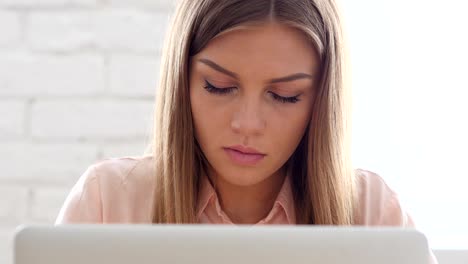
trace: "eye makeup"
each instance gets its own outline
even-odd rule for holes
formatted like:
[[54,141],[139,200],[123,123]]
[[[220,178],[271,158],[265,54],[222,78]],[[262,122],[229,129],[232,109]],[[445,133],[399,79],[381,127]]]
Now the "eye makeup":
[[[234,86],[226,87],[217,87],[212,84],[206,80],[205,81],[205,85],[202,87],[206,88],[204,89],[210,93],[220,95],[226,95],[232,93],[235,89],[239,89],[238,88]],[[300,94],[299,94],[295,96],[287,97],[279,95],[278,94],[271,91],[267,91],[272,97],[275,100],[281,103],[296,103],[301,100],[299,98]]]
[[211,93],[216,94],[221,94],[221,95],[230,93],[234,91],[234,89],[237,89],[237,87],[226,87],[220,88],[222,87],[217,87],[210,83],[206,80],[205,79],[205,84],[204,86],[205,90],[206,90]]
[[268,93],[272,95],[273,99],[274,99],[282,103],[296,103],[301,100],[299,98],[300,94],[295,96],[287,97],[281,96],[273,92],[269,91]]

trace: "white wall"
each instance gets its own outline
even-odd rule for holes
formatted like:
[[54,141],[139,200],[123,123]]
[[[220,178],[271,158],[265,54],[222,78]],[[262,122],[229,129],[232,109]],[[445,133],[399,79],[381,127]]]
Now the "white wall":
[[[11,259],[11,236],[13,228],[20,223],[51,223],[71,186],[87,166],[102,158],[138,154],[143,151],[150,126],[154,90],[157,77],[160,45],[172,5],[169,0],[0,0],[0,263],[9,263]],[[468,127],[466,123],[467,103],[467,37],[462,24],[468,25],[463,1],[449,0],[442,2],[422,0],[342,0],[345,11],[354,67],[354,138],[355,166],[379,172],[399,194],[421,229],[427,233],[434,248],[468,248],[467,209],[468,194],[465,190],[467,185],[466,156]]]
[[0,0],[0,209],[0,263],[11,263],[11,236],[15,226],[21,223],[52,223],[71,186],[89,165],[102,158],[141,154],[144,150],[151,124],[153,101],[159,67],[160,48],[173,2],[168,0]]

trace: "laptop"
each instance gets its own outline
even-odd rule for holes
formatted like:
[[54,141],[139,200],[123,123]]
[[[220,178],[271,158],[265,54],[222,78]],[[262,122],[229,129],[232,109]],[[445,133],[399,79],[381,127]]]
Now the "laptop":
[[199,263],[210,264],[220,263],[235,264],[263,263],[274,264],[308,264],[312,263],[331,264],[427,264],[429,259],[429,250],[427,241],[424,235],[413,229],[404,229],[392,227],[378,228],[356,227],[308,226],[238,226],[216,225],[64,225],[60,226],[22,226],[16,230],[14,244],[14,264],[153,264],[162,263],[179,264],[186,263],[195,264]]

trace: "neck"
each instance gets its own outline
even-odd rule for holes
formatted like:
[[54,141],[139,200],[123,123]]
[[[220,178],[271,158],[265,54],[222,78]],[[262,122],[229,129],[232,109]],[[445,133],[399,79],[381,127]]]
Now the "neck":
[[223,180],[223,178],[218,176],[213,173],[209,173],[209,177],[211,180],[219,198],[221,207],[225,213],[234,224],[253,224],[257,223],[266,217],[273,207],[274,203],[283,184],[286,176],[285,170],[281,169],[263,181],[251,186],[241,186],[231,184]]

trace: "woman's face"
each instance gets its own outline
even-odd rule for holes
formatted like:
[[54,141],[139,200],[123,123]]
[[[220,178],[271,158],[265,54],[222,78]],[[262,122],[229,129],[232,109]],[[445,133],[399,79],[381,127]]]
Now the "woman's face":
[[210,176],[219,177],[225,182],[239,186],[253,186],[277,174],[298,145],[310,120],[315,85],[319,77],[319,57],[309,40],[299,31],[290,27],[276,23],[267,23],[259,25],[243,27],[223,34],[210,41],[203,50],[191,58],[190,71],[190,98],[196,138],[209,163]]

